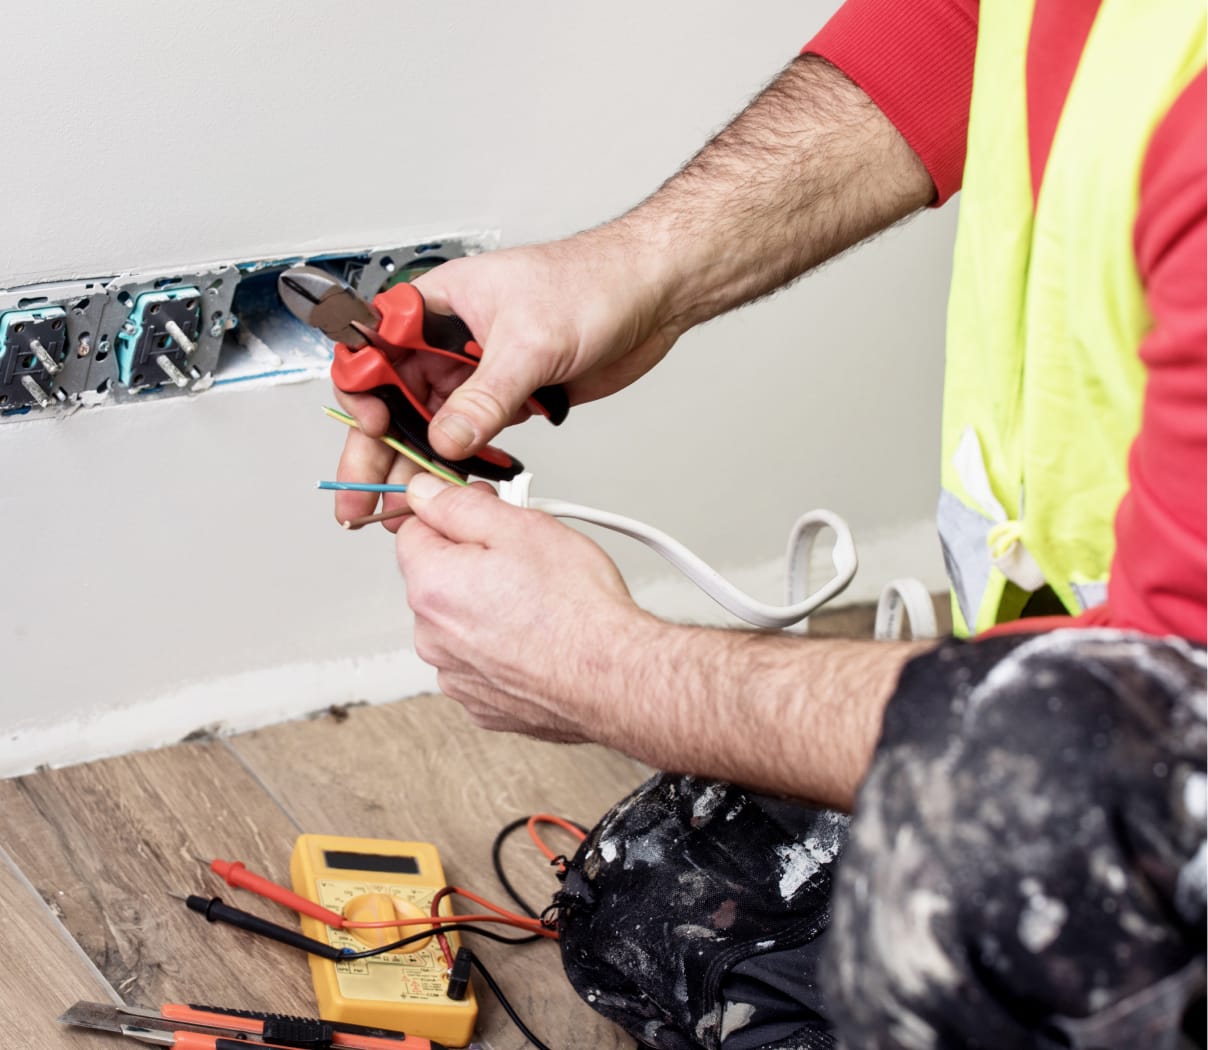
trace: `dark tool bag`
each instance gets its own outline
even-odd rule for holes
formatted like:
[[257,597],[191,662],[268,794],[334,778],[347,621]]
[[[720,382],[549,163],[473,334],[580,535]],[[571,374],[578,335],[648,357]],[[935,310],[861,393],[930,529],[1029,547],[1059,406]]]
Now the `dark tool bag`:
[[846,840],[847,818],[839,814],[753,794],[725,783],[660,773],[607,813],[568,864],[564,885],[556,900],[564,968],[574,988],[597,1010],[633,1034],[641,1044],[666,1050],[750,1050],[754,1047],[815,1050],[833,1047],[818,981],[819,958],[829,912],[832,871]]

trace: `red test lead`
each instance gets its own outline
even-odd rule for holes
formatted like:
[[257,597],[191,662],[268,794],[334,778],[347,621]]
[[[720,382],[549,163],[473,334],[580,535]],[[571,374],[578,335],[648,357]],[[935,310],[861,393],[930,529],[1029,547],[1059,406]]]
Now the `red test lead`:
[[275,883],[247,870],[242,862],[214,859],[210,864],[210,868],[231,886],[246,889],[295,911],[307,915],[335,928],[343,928],[344,917]]

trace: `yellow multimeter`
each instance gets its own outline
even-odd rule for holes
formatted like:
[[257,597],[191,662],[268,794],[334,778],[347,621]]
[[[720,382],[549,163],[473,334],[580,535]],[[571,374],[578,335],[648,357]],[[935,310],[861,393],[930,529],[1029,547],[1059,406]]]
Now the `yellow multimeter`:
[[[460,1048],[471,1040],[478,1008],[472,986],[461,1000],[449,999],[446,962],[434,935],[394,951],[360,960],[332,961],[311,954],[309,961],[321,1017],[330,1020],[402,1031]],[[433,897],[447,884],[436,848],[426,843],[306,834],[297,838],[291,858],[291,881],[295,892],[349,919],[376,921],[430,916]],[[338,948],[358,951],[387,944],[417,933],[433,931],[431,926],[413,925],[360,929],[333,929],[314,917],[300,916],[304,934]],[[453,915],[447,896],[439,904],[438,915]],[[456,932],[447,935],[455,952],[459,945]]]

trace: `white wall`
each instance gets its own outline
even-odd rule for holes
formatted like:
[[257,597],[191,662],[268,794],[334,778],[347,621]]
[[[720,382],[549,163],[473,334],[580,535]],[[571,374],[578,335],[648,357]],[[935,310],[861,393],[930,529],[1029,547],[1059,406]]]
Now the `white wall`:
[[[9,23],[36,24],[37,45],[9,47],[0,66],[0,104],[9,141],[0,171],[0,286],[344,246],[396,243],[459,230],[500,229],[505,244],[556,236],[610,217],[647,193],[784,64],[836,6],[833,1],[769,0],[757,7],[713,0],[605,4],[277,0],[166,4],[150,1],[7,3]],[[0,619],[0,774],[157,744],[203,725],[240,728],[342,701],[404,696],[432,686],[432,676],[410,652],[408,615],[385,532],[342,533],[310,483],[331,473],[343,434],[319,414],[325,383],[210,391],[199,398],[86,410],[64,420],[0,425],[0,548],[7,552]],[[772,578],[788,526],[799,511],[824,504],[851,520],[867,560],[855,593],[873,595],[885,576],[915,573],[938,585],[940,560],[928,526],[936,489],[943,314],[954,215],[931,213],[775,298],[689,334],[656,375],[608,403],[576,409],[560,432],[534,422],[506,443],[537,472],[537,491],[637,515],[672,532],[722,568],[778,597]],[[714,616],[647,553],[611,542],[638,597],[674,614]]]

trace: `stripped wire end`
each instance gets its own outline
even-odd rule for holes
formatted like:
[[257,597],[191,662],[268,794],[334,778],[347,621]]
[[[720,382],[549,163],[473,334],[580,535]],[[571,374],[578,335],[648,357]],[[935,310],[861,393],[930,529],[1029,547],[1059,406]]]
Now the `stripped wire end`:
[[[378,439],[388,446],[411,460],[426,471],[434,474],[450,483],[465,487],[469,483],[453,472],[429,460],[397,439],[389,436],[385,436]],[[330,417],[354,429],[362,429],[353,416],[325,405],[322,411]]]
[[411,511],[409,506],[392,510],[345,520],[341,524],[345,530],[354,531],[359,529],[366,525],[409,515]]

